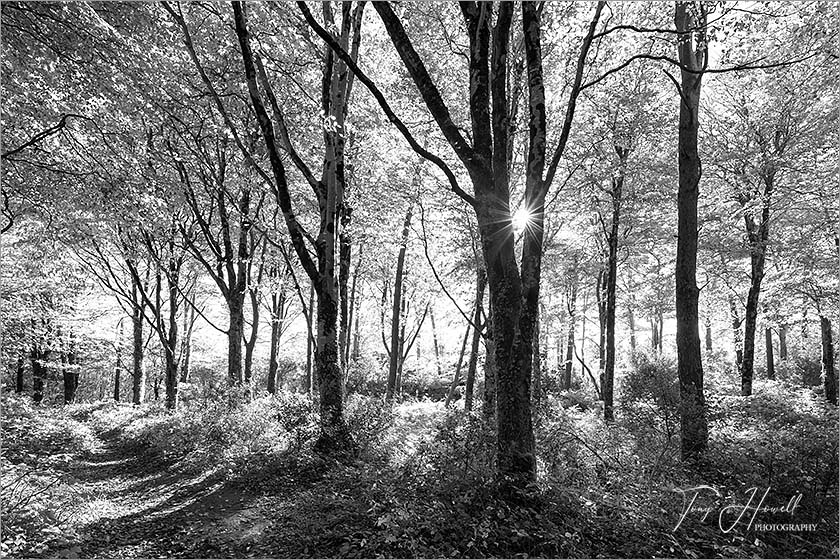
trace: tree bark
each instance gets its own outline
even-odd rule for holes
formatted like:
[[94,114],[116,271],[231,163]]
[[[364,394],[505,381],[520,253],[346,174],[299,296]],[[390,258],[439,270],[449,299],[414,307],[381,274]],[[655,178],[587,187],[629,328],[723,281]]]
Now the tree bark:
[[838,381],[836,373],[834,349],[831,322],[829,318],[824,315],[820,315],[821,336],[822,346],[822,373],[824,382],[825,396],[828,401],[834,405],[838,405]]
[[766,373],[767,379],[775,379],[775,367],[773,349],[773,342],[772,329],[768,326],[765,330],[766,363],[767,372]]
[[708,316],[705,321],[705,348],[707,353],[712,353],[713,349],[713,340],[712,325],[711,320]]
[[404,220],[397,260],[394,284],[391,327],[391,339],[389,368],[386,392],[386,400],[392,400],[396,389],[397,377],[401,355],[400,346],[400,335],[403,289],[405,259],[413,209],[413,200],[409,205]]
[[17,366],[16,367],[15,390],[16,393],[22,393],[24,390],[24,368],[25,360],[24,353],[25,352],[21,351],[18,356]]
[[492,311],[487,314],[485,325],[483,325],[485,349],[484,376],[485,383],[484,388],[483,414],[486,420],[491,424],[495,421],[497,405],[496,404],[496,384],[497,374],[496,365],[495,340],[493,332]]
[[123,369],[122,356],[122,351],[123,329],[122,321],[120,321],[117,330],[116,353],[116,360],[114,378],[114,389],[113,393],[114,401],[118,402],[120,401],[121,379],[121,374]]
[[627,159],[631,149],[614,142],[614,149],[619,158],[619,168],[612,180],[612,188],[610,193],[612,202],[612,210],[610,228],[607,240],[608,254],[606,275],[604,281],[605,298],[604,307],[604,337],[605,348],[601,351],[604,358],[602,393],[604,400],[604,415],[605,421],[610,422],[614,420],[614,384],[616,353],[615,328],[616,318],[616,298],[619,231],[623,198],[623,189],[626,171]]
[[563,382],[563,388],[567,390],[571,390],[572,380],[575,339],[576,317],[576,301],[577,291],[576,284],[572,285],[567,304],[568,316],[567,336],[566,345],[565,368]]
[[533,338],[532,374],[531,395],[531,402],[534,407],[538,407],[540,402],[541,392],[542,362],[540,333],[541,329],[541,318],[538,312],[535,324]]
[[440,353],[438,340],[433,308],[430,308],[430,318],[432,330],[433,346],[438,379],[443,379],[443,374],[440,358]]
[[471,411],[473,405],[475,376],[476,376],[479,346],[481,338],[481,325],[482,307],[485,289],[487,282],[487,277],[484,270],[479,269],[477,274],[476,287],[476,296],[474,309],[473,322],[475,326],[472,337],[470,358],[468,364],[465,392],[465,411]]
[[180,383],[189,383],[191,371],[191,357],[192,335],[195,322],[195,318],[194,299],[191,304],[188,304],[188,309],[185,308],[184,314],[183,339],[183,349],[181,362]]
[[131,318],[132,320],[132,403],[138,405],[142,403],[145,397],[146,381],[146,376],[143,363],[144,353],[143,322],[141,305],[137,304],[134,309],[134,313]]
[[741,338],[741,327],[742,321],[739,316],[736,302],[734,297],[730,295],[729,298],[729,302],[731,321],[731,325],[733,337],[733,343],[735,351],[735,370],[740,373],[741,369],[741,364],[743,360],[743,348]]
[[779,326],[779,359],[785,362],[788,358],[787,335],[788,325],[785,323]]
[[698,309],[699,289],[696,283],[698,236],[698,203],[701,166],[698,149],[699,110],[702,76],[707,60],[707,50],[705,38],[706,8],[702,5],[678,3],[675,9],[675,25],[678,32],[678,56],[681,64],[680,105],[678,143],[679,186],[678,191],[678,232],[675,279],[676,283],[677,352],[681,402],[681,452],[684,459],[696,457],[706,449],[708,440],[702,359],[699,331],[699,313]]
[[460,374],[462,367],[471,328],[472,324],[468,322],[464,335],[461,348],[453,377],[445,402],[445,406],[447,409],[454,396],[454,394],[460,381]]
[[244,332],[244,298],[237,295],[228,300],[229,327],[227,332],[228,344],[228,378],[230,386],[237,386],[243,384],[243,356],[242,351]]
[[309,395],[313,394],[315,387],[315,381],[313,373],[313,354],[317,352],[314,343],[313,316],[316,304],[314,284],[310,289],[309,305],[307,315],[307,346],[306,369],[306,388]]

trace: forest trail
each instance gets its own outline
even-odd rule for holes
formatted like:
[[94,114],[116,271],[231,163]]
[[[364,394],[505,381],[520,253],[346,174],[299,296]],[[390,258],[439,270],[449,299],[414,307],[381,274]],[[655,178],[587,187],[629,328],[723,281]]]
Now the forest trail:
[[136,446],[128,445],[114,432],[94,436],[96,440],[92,449],[70,464],[70,474],[76,482],[80,497],[87,501],[87,522],[80,530],[81,557],[162,557],[196,555],[200,552],[209,552],[215,547],[222,549],[226,541],[247,532],[242,530],[254,514],[250,503],[254,497],[243,489],[226,484],[219,474],[202,474],[192,475],[174,471],[170,465]]
[[[328,464],[317,458],[281,466],[268,462],[264,467],[235,479],[226,471],[194,473],[182,469],[125,439],[119,427],[100,433],[91,430],[92,445],[68,464],[68,473],[83,504],[78,547],[80,557],[132,558],[137,557],[289,557],[340,555],[348,536],[359,530],[374,531],[376,519],[370,512],[368,489],[377,476],[371,467],[359,463],[350,465]],[[437,407],[400,406],[398,418],[408,447],[414,447],[422,431],[430,429]]]

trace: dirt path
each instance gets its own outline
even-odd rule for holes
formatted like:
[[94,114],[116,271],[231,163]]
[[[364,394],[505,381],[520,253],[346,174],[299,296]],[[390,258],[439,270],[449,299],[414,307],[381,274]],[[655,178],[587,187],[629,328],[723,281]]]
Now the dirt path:
[[259,508],[255,503],[260,496],[244,485],[225,482],[219,474],[186,474],[139,448],[125,445],[115,434],[98,436],[92,450],[71,463],[69,473],[75,483],[79,498],[85,501],[83,525],[79,529],[81,557],[152,557],[246,555],[247,544],[240,546],[258,524]]

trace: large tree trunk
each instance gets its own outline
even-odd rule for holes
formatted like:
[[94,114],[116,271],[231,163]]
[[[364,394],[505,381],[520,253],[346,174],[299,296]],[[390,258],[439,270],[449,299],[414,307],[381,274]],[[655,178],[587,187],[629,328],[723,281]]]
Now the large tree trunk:
[[472,408],[474,396],[474,386],[476,373],[480,340],[481,340],[481,326],[482,306],[487,279],[485,271],[479,268],[477,275],[476,286],[476,295],[473,318],[474,327],[471,345],[471,352],[467,371],[465,393],[465,411],[470,412]]
[[822,344],[822,372],[826,399],[831,403],[837,405],[838,403],[838,382],[834,360],[834,349],[831,323],[828,317],[824,315],[820,315],[821,336]]
[[397,259],[393,295],[391,331],[390,358],[386,394],[386,399],[390,401],[394,397],[401,354],[399,347],[403,290],[403,281],[406,251],[413,209],[413,200],[405,215],[401,237],[401,241]]
[[704,30],[706,22],[705,6],[678,2],[675,11],[675,25],[679,34],[678,53],[680,62],[685,68],[681,70],[681,84],[678,145],[679,183],[678,194],[678,232],[675,281],[676,285],[677,352],[681,402],[681,450],[683,458],[695,457],[706,449],[708,440],[701,345],[699,333],[698,288],[696,282],[698,238],[698,203],[701,166],[698,149],[699,110],[702,76],[707,54]]
[[773,344],[772,329],[768,326],[765,330],[766,363],[767,371],[766,370],[767,379],[775,379],[775,367],[773,351]]
[[344,419],[344,411],[342,374],[340,366],[337,329],[339,310],[335,278],[324,278],[319,288],[317,307],[317,347],[315,360],[320,402],[320,433],[315,445],[317,451],[331,453],[351,450],[353,442]]

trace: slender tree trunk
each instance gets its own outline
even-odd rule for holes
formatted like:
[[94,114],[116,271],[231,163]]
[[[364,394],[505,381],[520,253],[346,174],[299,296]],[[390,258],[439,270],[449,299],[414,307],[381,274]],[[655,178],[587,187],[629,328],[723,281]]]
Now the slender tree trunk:
[[465,411],[470,412],[472,409],[474,394],[474,387],[480,341],[481,339],[481,326],[482,304],[487,281],[485,270],[479,269],[476,282],[476,295],[473,319],[475,327],[473,331],[471,346],[471,351],[466,378],[465,397]]
[[689,70],[681,69],[681,87],[678,144],[679,184],[677,201],[678,209],[678,232],[675,281],[676,285],[677,351],[681,401],[681,450],[683,458],[693,458],[706,450],[708,437],[701,348],[700,344],[698,303],[699,291],[696,282],[698,238],[698,205],[701,165],[698,150],[699,109],[702,75],[707,53],[704,31],[706,19],[704,6],[695,7],[701,12],[695,13],[694,5],[678,3],[675,10],[675,25],[679,35],[678,53],[680,62]]
[[822,373],[824,382],[825,394],[827,401],[835,405],[838,405],[838,381],[836,373],[834,349],[831,322],[829,318],[824,315],[820,315],[821,336],[822,346]]
[[[175,411],[178,405],[178,392],[179,370],[178,351],[179,335],[178,312],[178,289],[180,266],[174,255],[169,261],[169,273],[167,277],[169,292],[169,314],[167,338],[164,350],[166,368],[165,369],[165,388],[166,396],[165,405],[168,410]],[[174,231],[169,241],[170,254],[175,255]]]
[[245,342],[244,371],[244,380],[247,387],[251,388],[253,365],[253,356],[259,334],[260,316],[260,299],[259,292],[255,289],[250,289],[251,314],[251,327],[249,335]]
[[280,291],[272,293],[271,298],[271,325],[270,346],[269,369],[267,381],[267,389],[270,394],[275,394],[278,387],[282,389],[283,383],[283,379],[277,379],[278,371],[278,359],[280,335],[283,325],[283,319],[282,315],[285,304],[286,293],[284,289]]
[[242,351],[244,332],[244,294],[233,294],[231,298],[228,302],[229,320],[228,337],[228,379],[230,387],[242,385],[243,381],[243,355]]
[[532,377],[532,383],[531,388],[532,392],[531,399],[534,407],[538,407],[540,402],[542,389],[541,387],[542,377],[542,367],[541,342],[540,338],[541,332],[541,318],[538,313],[535,325],[533,338]]
[[[188,304],[188,309],[185,307],[183,331],[184,335],[183,340],[183,350],[181,364],[180,383],[186,383],[190,381],[191,367],[191,348],[192,334],[195,322],[195,310],[193,306]],[[191,302],[194,304],[194,300]]]
[[353,343],[353,359],[358,360],[357,350],[358,346],[358,319],[354,316],[358,313],[356,309],[357,303],[356,299],[357,291],[357,281],[362,262],[364,245],[360,244],[358,252],[357,263],[353,270],[350,290],[347,325],[348,331],[344,344],[345,363],[349,362],[351,355],[351,339],[349,329],[354,326],[354,318],[356,321],[352,339]]
[[783,324],[779,326],[779,356],[780,360],[785,361],[788,359],[787,334],[788,326],[787,324]]
[[734,297],[730,296],[729,298],[729,302],[734,349],[735,349],[735,370],[740,373],[741,368],[741,364],[743,360],[743,348],[741,338],[741,326],[742,322],[739,316],[737,306]]
[[631,359],[635,361],[635,355],[637,351],[636,327],[635,322],[635,317],[634,310],[632,302],[628,307],[627,312],[628,325],[629,331],[631,354]]
[[495,341],[493,330],[492,315],[492,310],[486,318],[486,323],[482,326],[484,333],[485,352],[484,373],[485,386],[484,387],[484,393],[483,414],[486,420],[492,424],[495,420],[497,407],[496,404],[496,383],[497,375],[496,364]]
[[596,299],[598,314],[599,325],[598,362],[599,376],[603,388],[605,361],[606,313],[606,271],[602,268],[598,274],[596,282]]
[[604,327],[604,341],[606,346],[601,353],[604,357],[602,392],[604,399],[604,415],[605,421],[610,422],[614,420],[614,384],[616,353],[615,328],[616,318],[616,296],[619,232],[626,165],[630,149],[615,143],[614,148],[619,158],[619,167],[618,172],[612,181],[611,199],[612,203],[611,228],[607,239],[608,253],[607,267],[604,283],[605,298],[604,307],[605,322]]
[[713,345],[712,326],[711,320],[708,316],[705,320],[705,348],[707,353],[712,353],[713,349]]
[[403,288],[403,281],[406,251],[413,209],[413,202],[411,202],[406,213],[403,225],[400,248],[398,253],[394,283],[391,330],[391,351],[387,384],[386,393],[386,399],[390,401],[394,396],[401,353],[399,349],[400,322],[402,306]]
[[352,358],[354,361],[358,361],[360,357],[360,326],[359,305],[357,301],[356,306],[354,325],[354,330],[353,341]]
[[24,367],[25,361],[24,352],[20,351],[18,357],[17,365],[16,367],[15,390],[16,393],[22,393],[24,390]]
[[306,387],[307,391],[310,395],[314,392],[315,386],[315,381],[313,373],[313,355],[316,350],[313,344],[314,339],[313,318],[314,309],[316,304],[314,284],[310,289],[309,305],[307,315],[307,347],[306,370]]
[[748,295],[745,313],[743,347],[743,355],[741,365],[741,395],[747,396],[752,394],[752,388],[755,353],[755,333],[757,325],[758,311],[758,302],[760,290],[760,284],[761,280],[755,275],[756,269],[756,263],[754,258],[752,280]]
[[443,379],[443,373],[440,358],[440,353],[433,308],[430,308],[430,318],[432,330],[433,343],[433,347],[435,356],[435,360],[437,371],[438,379]]
[[351,323],[348,284],[350,280],[351,253],[352,249],[350,237],[346,231],[350,221],[350,209],[346,206],[342,215],[342,229],[339,235],[339,272],[338,276],[340,309],[339,324],[339,355],[342,371],[345,371],[347,363],[347,349],[349,341],[349,327]]
[[122,355],[123,326],[120,320],[117,331],[116,352],[116,361],[114,377],[114,391],[113,393],[114,401],[118,402],[120,401],[121,379],[121,375],[123,368]]
[[773,349],[773,344],[772,329],[768,326],[765,330],[766,361],[767,370],[766,374],[768,379],[775,379],[775,367]]
[[131,318],[132,320],[132,403],[138,405],[142,403],[145,397],[146,379],[145,371],[143,361],[144,354],[143,323],[142,312],[138,303],[134,309],[134,313]]
[[568,313],[568,321],[566,347],[565,368],[563,382],[563,388],[567,390],[571,389],[572,382],[574,351],[575,341],[576,305],[577,289],[576,284],[573,284],[568,297],[567,309]]
[[460,381],[460,375],[463,363],[463,359],[465,355],[466,348],[472,324],[468,322],[463,339],[452,382],[449,389],[445,403],[445,407],[447,408],[454,397],[454,394]]

